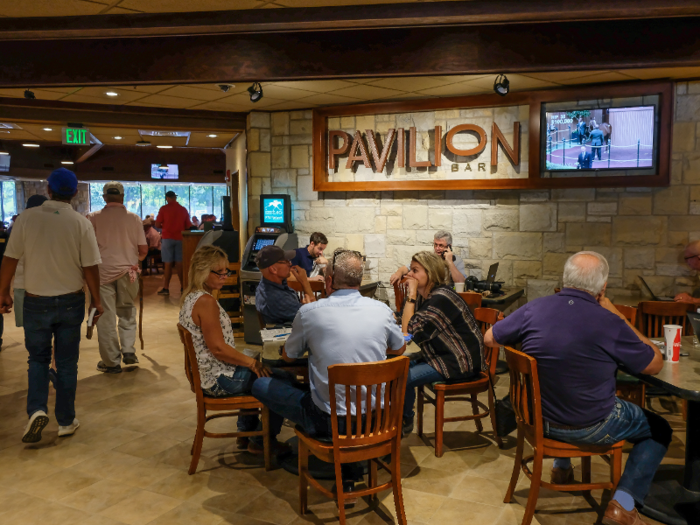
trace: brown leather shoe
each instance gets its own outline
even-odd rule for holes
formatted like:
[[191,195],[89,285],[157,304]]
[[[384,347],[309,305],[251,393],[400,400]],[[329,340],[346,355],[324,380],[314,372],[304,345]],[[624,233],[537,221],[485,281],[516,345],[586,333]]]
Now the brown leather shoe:
[[236,439],[236,443],[237,449],[242,450],[247,449],[249,444],[249,438],[247,437],[237,437]]
[[649,525],[644,521],[642,520],[636,508],[631,511],[626,510],[615,500],[611,500],[607,507],[602,520],[603,525]]
[[[282,458],[290,454],[292,451],[291,447],[287,444],[275,440],[271,444],[271,455]],[[254,455],[264,455],[264,447],[258,444],[251,440],[248,444],[247,451]]]
[[552,468],[551,474],[550,483],[560,485],[572,484],[574,482],[573,467],[572,465],[568,469],[558,468]]

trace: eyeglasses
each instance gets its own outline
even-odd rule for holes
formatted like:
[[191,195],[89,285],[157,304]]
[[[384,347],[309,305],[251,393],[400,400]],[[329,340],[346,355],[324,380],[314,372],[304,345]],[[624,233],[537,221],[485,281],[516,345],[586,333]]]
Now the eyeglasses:
[[436,248],[447,248],[448,246],[448,244],[433,243],[433,247]]
[[212,270],[210,272],[216,275],[220,278],[228,278],[235,274],[235,272],[230,270],[226,270],[219,272]]

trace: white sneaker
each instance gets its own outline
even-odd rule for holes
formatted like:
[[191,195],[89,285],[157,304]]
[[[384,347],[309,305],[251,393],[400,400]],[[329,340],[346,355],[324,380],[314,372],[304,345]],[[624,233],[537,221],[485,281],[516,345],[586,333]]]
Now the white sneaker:
[[22,442],[27,443],[35,443],[41,441],[41,431],[47,426],[49,419],[47,415],[42,409],[32,414],[30,418],[22,438]]
[[80,425],[78,418],[74,418],[73,423],[67,426],[59,426],[58,435],[60,437],[72,435]]

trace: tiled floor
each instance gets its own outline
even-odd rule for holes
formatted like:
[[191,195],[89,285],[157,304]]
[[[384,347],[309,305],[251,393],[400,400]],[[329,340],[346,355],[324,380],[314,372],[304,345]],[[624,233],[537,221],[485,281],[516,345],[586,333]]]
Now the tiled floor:
[[[118,375],[105,375],[94,370],[99,358],[96,339],[82,341],[79,381],[76,406],[81,425],[74,436],[58,439],[54,415],[39,445],[23,445],[20,440],[26,421],[26,352],[23,346],[23,332],[15,327],[11,314],[5,318],[4,346],[0,355],[0,524],[17,525],[48,523],[79,525],[179,525],[235,524],[240,525],[280,525],[337,522],[335,505],[310,489],[310,513],[302,518],[298,512],[298,478],[280,469],[265,473],[258,458],[236,451],[233,441],[206,439],[197,474],[187,475],[195,423],[195,403],[183,370],[183,352],[176,329],[179,295],[164,298],[154,295],[161,277],[146,277],[144,328],[145,351],[136,351],[141,364]],[[441,459],[414,434],[403,441],[401,460],[406,514],[410,524],[459,524],[520,525],[529,485],[522,476],[513,504],[502,503],[513,464],[514,440],[510,439],[502,452],[489,441],[490,423],[486,421],[484,435],[475,434],[472,422],[447,425],[447,451]],[[608,494],[595,493],[592,505],[580,495],[541,490],[534,522],[546,525],[596,523],[601,495],[607,502]],[[350,524],[376,525],[395,521],[393,497],[389,491],[371,508],[362,500],[347,518]],[[681,419],[673,414],[674,442],[665,462],[682,463],[684,435]],[[607,475],[606,465],[594,462],[594,477]],[[283,427],[282,440],[292,436],[291,428]],[[427,418],[427,431],[432,432],[432,411]],[[499,396],[504,393],[504,386],[498,386]]]

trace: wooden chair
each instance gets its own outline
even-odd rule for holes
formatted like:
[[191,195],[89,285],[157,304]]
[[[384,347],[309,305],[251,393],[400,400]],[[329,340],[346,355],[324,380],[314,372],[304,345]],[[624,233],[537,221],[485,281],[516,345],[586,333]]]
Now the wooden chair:
[[[443,431],[445,422],[475,420],[478,432],[483,432],[483,426],[480,420],[490,415],[495,440],[499,448],[503,447],[502,439],[496,434],[495,406],[493,386],[495,381],[497,360],[499,347],[488,347],[484,346],[487,372],[482,372],[476,380],[465,382],[440,382],[418,386],[417,409],[418,420],[417,433],[419,437],[423,438],[423,410],[425,401],[435,406],[435,457],[443,457]],[[487,308],[475,308],[475,318],[479,323],[483,335],[495,323],[503,318],[503,314],[498,310]],[[472,408],[472,415],[451,417],[444,417],[444,404],[449,401],[470,401]],[[478,401],[477,395],[484,392],[488,392],[488,407]],[[433,397],[427,395],[426,388],[433,393]],[[485,411],[479,413],[480,408]]]
[[476,309],[481,307],[483,297],[480,293],[474,292],[462,292],[457,294],[466,302],[473,314],[474,314],[475,310]]
[[[613,493],[621,477],[622,463],[622,448],[625,442],[621,441],[609,446],[574,445],[545,438],[543,434],[544,428],[541,407],[541,401],[536,359],[506,346],[506,356],[510,372],[510,397],[518,424],[517,445],[513,472],[508,490],[503,502],[510,503],[517,484],[521,469],[531,481],[528,499],[522,525],[530,525],[534,514],[539,492],[541,486],[551,490],[571,492],[609,489]],[[581,457],[583,483],[559,485],[542,481],[544,457],[563,458]],[[591,483],[591,456],[602,456],[610,464],[611,482]],[[533,455],[523,458],[524,442],[527,440],[533,449]],[[532,472],[526,464],[533,460]]]
[[636,327],[637,315],[638,311],[637,308],[625,305],[615,304],[615,307],[620,313],[624,315],[627,320],[634,326]]
[[400,312],[403,310],[404,304],[408,291],[408,285],[405,277],[400,280],[393,285],[394,288],[396,312]]
[[[185,350],[185,373],[190,383],[191,389],[195,394],[197,403],[197,428],[191,451],[192,458],[188,472],[191,476],[196,472],[204,437],[217,438],[263,436],[265,469],[270,470],[269,412],[266,406],[250,395],[240,395],[222,398],[212,398],[204,395],[201,386],[199,370],[191,334],[182,325],[178,324],[178,331]],[[240,416],[244,410],[248,412],[252,410],[257,410],[261,413],[262,425],[262,431],[220,433],[210,433],[205,428],[206,422],[217,418],[235,416]],[[207,416],[207,411],[227,412]]]
[[243,305],[240,292],[240,263],[229,263],[228,269],[235,273],[225,280],[222,290],[216,291],[213,295],[216,300],[239,299],[239,305],[237,310],[226,311],[233,324],[237,324],[239,328],[234,334],[235,337],[244,337],[244,332],[243,325],[244,321],[243,312]]
[[[309,281],[309,283],[316,299],[323,298],[327,296],[326,292],[325,283],[324,281]],[[288,286],[297,292],[299,296],[300,301],[303,300],[304,294],[302,284],[295,280],[288,280]]]
[[[376,493],[393,488],[398,524],[406,525],[401,486],[400,461],[400,446],[402,426],[402,415],[409,362],[408,357],[398,357],[381,362],[333,365],[328,367],[330,399],[335,400],[338,391],[345,393],[346,416],[338,416],[336,402],[331,402],[332,443],[316,440],[297,428],[296,433],[299,439],[299,483],[300,511],[303,516],[307,511],[307,490],[309,484],[327,497],[337,500],[340,524],[345,525],[345,495],[342,487],[341,464],[370,460],[369,488],[352,493],[353,498],[367,496],[374,499]],[[326,462],[335,464],[336,493],[329,491],[310,475],[308,467],[309,453]],[[377,486],[377,469],[378,465],[391,473],[391,480]],[[346,428],[343,434],[338,428],[340,417],[345,421]],[[356,415],[351,415],[351,400],[354,396],[356,407]],[[390,453],[391,459],[389,465],[382,459]],[[369,392],[376,393],[374,401]]]
[[695,310],[693,304],[665,301],[643,301],[638,304],[639,327],[640,331],[649,338],[664,338],[664,332],[663,326],[666,324],[674,324],[682,326],[682,335],[693,335],[692,327],[687,319],[687,312]]

